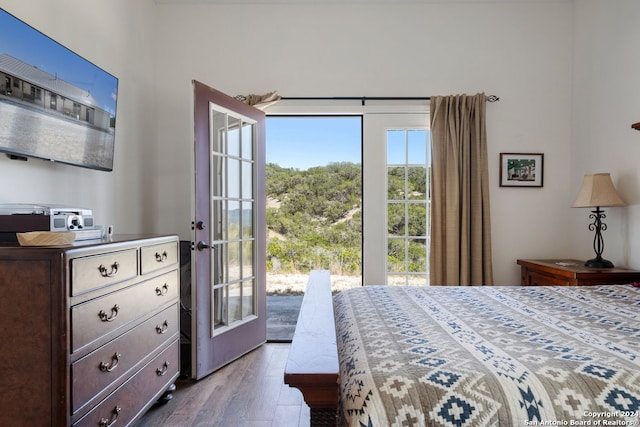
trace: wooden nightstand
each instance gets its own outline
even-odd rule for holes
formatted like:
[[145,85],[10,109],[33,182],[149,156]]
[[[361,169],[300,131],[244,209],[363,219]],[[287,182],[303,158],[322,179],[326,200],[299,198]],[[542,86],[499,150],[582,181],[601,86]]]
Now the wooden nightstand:
[[640,271],[621,268],[589,268],[584,266],[584,261],[569,259],[525,260],[518,259],[517,262],[521,267],[521,285],[544,286],[577,286],[611,284],[627,284],[633,282],[640,282]]

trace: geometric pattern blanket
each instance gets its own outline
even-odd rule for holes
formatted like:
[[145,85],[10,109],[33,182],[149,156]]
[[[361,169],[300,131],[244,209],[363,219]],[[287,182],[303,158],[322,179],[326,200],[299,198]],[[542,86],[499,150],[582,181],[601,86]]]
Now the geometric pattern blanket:
[[509,286],[461,287],[412,287],[366,286],[344,291],[333,296],[340,367],[340,403],[344,426],[429,426],[640,425],[640,289],[629,285],[575,287]]

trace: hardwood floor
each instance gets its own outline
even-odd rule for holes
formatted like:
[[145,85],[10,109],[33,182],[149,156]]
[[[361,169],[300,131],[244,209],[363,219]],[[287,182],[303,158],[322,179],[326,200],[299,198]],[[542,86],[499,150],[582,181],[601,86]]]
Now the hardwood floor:
[[299,390],[291,388],[283,383],[283,375],[290,344],[282,343],[267,343],[232,363],[199,381],[180,379],[176,384],[177,388],[172,400],[164,405],[158,405],[151,408],[139,422],[138,427],[152,427],[163,426],[180,427],[231,426],[235,427],[250,426],[296,427],[309,426],[310,412]]

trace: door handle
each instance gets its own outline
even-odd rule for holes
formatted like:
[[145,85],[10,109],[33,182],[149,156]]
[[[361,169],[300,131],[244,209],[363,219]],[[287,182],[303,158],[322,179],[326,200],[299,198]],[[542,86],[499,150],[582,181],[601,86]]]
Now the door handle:
[[196,246],[196,248],[200,251],[205,250],[203,249],[208,249],[211,247],[207,243],[203,241],[199,241]]

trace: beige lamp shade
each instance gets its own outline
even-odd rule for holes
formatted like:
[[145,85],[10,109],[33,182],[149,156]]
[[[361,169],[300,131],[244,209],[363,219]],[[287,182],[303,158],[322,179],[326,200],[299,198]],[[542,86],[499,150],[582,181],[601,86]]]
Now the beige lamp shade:
[[595,174],[588,174],[584,176],[583,182],[577,197],[572,206],[573,207],[603,207],[626,206],[626,204],[617,192],[613,184],[609,173],[597,173]]

